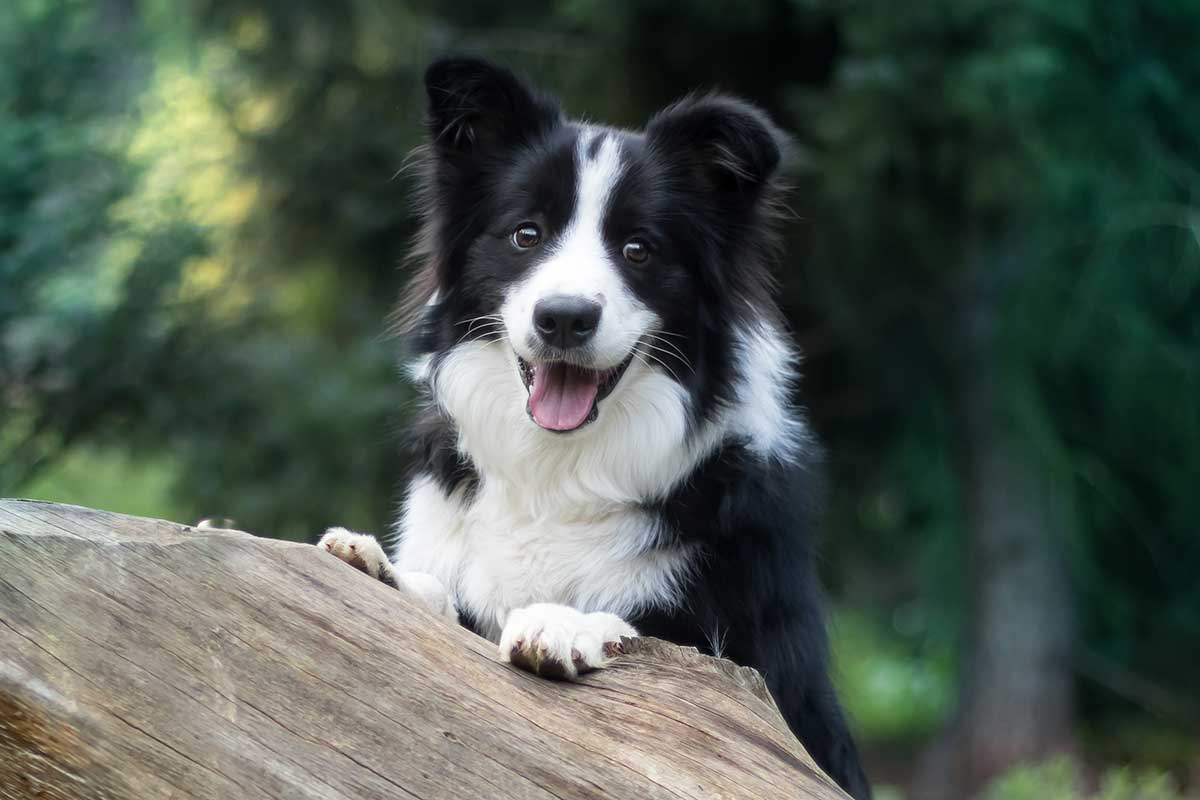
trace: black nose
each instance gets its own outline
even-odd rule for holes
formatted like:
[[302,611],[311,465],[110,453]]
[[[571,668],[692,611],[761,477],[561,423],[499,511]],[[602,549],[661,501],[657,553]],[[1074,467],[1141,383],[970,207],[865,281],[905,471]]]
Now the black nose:
[[534,324],[542,340],[548,345],[563,349],[582,346],[593,336],[599,324],[602,309],[600,304],[581,296],[556,295],[539,300],[534,306],[533,315]]

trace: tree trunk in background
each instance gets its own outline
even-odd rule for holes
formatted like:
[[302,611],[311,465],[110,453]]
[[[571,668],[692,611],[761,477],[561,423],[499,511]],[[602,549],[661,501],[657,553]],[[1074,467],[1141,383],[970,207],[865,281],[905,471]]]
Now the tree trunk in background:
[[1014,238],[991,240],[975,234],[969,244],[969,263],[958,317],[960,357],[956,360],[955,397],[966,531],[968,621],[958,711],[953,722],[927,755],[917,780],[916,798],[956,800],[973,795],[997,774],[1021,761],[1038,760],[1071,747],[1073,731],[1072,688],[1069,659],[1072,625],[1069,591],[1059,551],[1070,519],[1068,489],[1057,483],[1045,457],[1017,427],[1001,343],[1000,310],[1004,288],[1022,266]]

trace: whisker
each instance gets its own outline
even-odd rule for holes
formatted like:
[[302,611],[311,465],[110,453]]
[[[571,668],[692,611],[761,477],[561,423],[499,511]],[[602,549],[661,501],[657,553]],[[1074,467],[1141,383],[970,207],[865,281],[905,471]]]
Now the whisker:
[[499,320],[472,320],[467,326],[466,331],[468,334],[476,330],[483,329],[499,325],[503,325],[503,322]]
[[638,359],[638,360],[647,370],[651,369],[650,364],[646,360],[644,356],[635,348],[631,352],[632,356]]
[[687,337],[677,334],[669,334],[668,332],[660,330],[648,330],[646,335],[653,338],[675,346],[679,346],[679,342],[671,341],[663,337],[672,336],[682,341],[686,341]]
[[465,341],[474,341],[503,333],[501,330],[492,330],[482,331],[472,334],[466,334],[457,341],[455,345],[461,344]]
[[[662,330],[650,330],[645,334],[651,341],[669,349],[673,351],[672,355],[680,360],[688,369],[694,373],[695,371],[686,355],[679,344],[686,341],[687,337],[681,334],[673,333]],[[679,343],[663,338],[667,336],[671,336],[680,340]]]
[[676,372],[668,366],[664,361],[648,353],[646,353],[647,358],[659,365],[670,374],[673,379],[678,383],[682,383]]
[[456,341],[456,345],[461,343],[473,334],[479,333],[480,337],[491,334],[498,329],[503,330],[503,321],[491,321],[475,326],[469,327],[467,331]]
[[455,323],[456,326],[484,320],[503,320],[502,315],[496,314],[491,314],[487,315],[482,315],[475,317],[462,320]]
[[648,352],[638,350],[636,344],[632,352],[639,352],[643,355],[659,365],[669,373],[677,383],[682,383],[676,373],[664,362],[659,358]]
[[654,342],[668,348],[673,351],[674,354],[682,360],[689,363],[686,355],[678,345],[672,342],[662,339],[654,333],[650,333],[646,335]]
[[691,372],[695,372],[690,363],[686,358],[678,354],[657,346],[647,341],[642,341],[640,344],[651,349],[677,360]]

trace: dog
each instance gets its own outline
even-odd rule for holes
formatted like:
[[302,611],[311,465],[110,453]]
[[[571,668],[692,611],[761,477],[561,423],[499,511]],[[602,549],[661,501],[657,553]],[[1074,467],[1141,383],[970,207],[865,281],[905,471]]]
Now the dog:
[[814,567],[813,524],[819,450],[792,398],[797,358],[773,294],[772,266],[778,261],[785,138],[762,111],[742,100],[718,94],[691,95],[654,115],[640,132],[567,119],[558,102],[506,68],[469,57],[434,62],[425,73],[427,135],[420,201],[424,218],[406,326],[413,359],[408,368],[425,401],[412,426],[409,476],[390,560],[374,538],[337,528],[325,532],[320,546],[498,644],[500,659],[542,676],[568,680],[620,657],[623,637],[655,636],[759,669],[791,728],[821,768],[858,800],[869,797],[869,786],[828,675],[821,595]]

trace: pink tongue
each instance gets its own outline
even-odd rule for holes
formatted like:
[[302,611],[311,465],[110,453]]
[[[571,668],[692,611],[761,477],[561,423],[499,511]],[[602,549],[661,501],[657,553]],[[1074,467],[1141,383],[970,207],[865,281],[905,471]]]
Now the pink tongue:
[[529,398],[529,407],[535,421],[544,428],[561,431],[573,430],[583,424],[590,413],[598,390],[599,373],[591,370],[583,370],[560,362],[537,365]]

